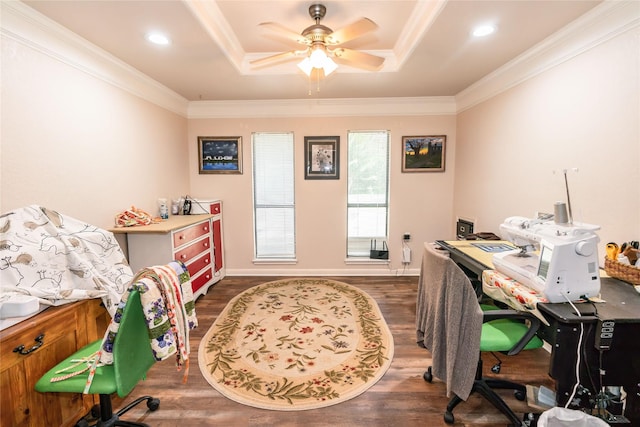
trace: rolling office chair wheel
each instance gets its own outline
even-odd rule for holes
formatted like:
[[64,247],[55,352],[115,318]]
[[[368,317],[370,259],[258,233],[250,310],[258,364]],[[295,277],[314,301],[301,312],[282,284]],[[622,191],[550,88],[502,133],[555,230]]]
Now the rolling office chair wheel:
[[97,404],[96,404],[92,406],[89,413],[93,419],[99,419],[100,415],[100,406]]
[[499,373],[501,369],[501,365],[500,364],[496,364],[492,366],[491,371],[496,374],[498,374]]
[[89,427],[89,422],[87,420],[83,419],[80,419],[75,425],[75,427]]
[[450,424],[454,424],[454,416],[452,412],[448,411],[447,410],[444,414],[444,419],[445,423]]
[[433,379],[433,377],[431,367],[429,367],[425,372],[423,375],[423,379],[427,382],[431,383]]
[[514,394],[515,398],[520,401],[524,401],[526,398],[526,391],[516,390],[515,389]]
[[157,398],[153,398],[147,401],[147,406],[149,410],[154,411],[158,409],[160,405],[160,400]]

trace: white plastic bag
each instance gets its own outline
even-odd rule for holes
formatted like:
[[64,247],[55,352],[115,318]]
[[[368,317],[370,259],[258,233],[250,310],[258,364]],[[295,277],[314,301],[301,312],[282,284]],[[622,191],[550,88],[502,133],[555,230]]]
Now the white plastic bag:
[[540,414],[537,424],[538,427],[609,427],[608,423],[601,419],[590,415],[578,410],[569,409],[561,407],[554,407]]

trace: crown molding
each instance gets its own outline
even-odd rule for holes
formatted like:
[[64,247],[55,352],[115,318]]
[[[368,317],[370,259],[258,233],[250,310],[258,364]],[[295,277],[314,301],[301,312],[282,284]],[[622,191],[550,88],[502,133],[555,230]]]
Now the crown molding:
[[264,100],[226,101],[194,101],[189,103],[188,114],[188,119],[211,118],[255,118],[298,117],[395,116],[438,115],[450,115],[456,113],[456,106],[454,97],[408,97],[406,98],[318,99]]
[[0,33],[3,37],[47,56],[152,103],[182,116],[186,116],[188,104],[186,99],[122,61],[19,1],[11,0],[1,0],[1,24]]
[[395,63],[394,70],[399,70],[407,59],[413,52],[416,46],[420,41],[437,18],[446,5],[449,0],[419,0],[416,5],[415,9],[395,45],[393,50]]
[[464,111],[548,70],[640,25],[640,3],[636,0],[605,0],[603,3],[506,64],[463,90],[455,96],[458,112]]
[[[497,95],[625,32],[640,26],[640,4],[635,0],[606,0],[600,5],[526,52],[452,97],[369,98],[365,99],[322,99],[219,101],[189,101],[117,58],[16,0],[3,0],[1,4],[2,18],[0,32],[2,37],[30,48],[161,107],[187,118],[301,117],[362,116],[403,116],[457,114]],[[422,13],[432,17],[436,16],[444,2],[427,7],[430,2],[421,3]],[[410,40],[395,46],[399,56],[410,54]],[[409,38],[414,37],[426,29],[414,23]],[[224,40],[234,46],[233,40],[223,31]],[[231,49],[236,59],[243,55],[237,49]]]

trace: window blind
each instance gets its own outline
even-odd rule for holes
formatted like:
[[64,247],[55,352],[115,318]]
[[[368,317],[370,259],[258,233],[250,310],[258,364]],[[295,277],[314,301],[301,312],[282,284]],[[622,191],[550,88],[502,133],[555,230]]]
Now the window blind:
[[388,227],[389,150],[389,131],[350,131],[348,135],[348,164],[347,233],[347,257],[369,257],[370,243],[372,239],[378,240],[378,248],[381,249],[382,241],[387,241]]
[[292,133],[256,133],[252,135],[254,206],[255,255],[257,259],[286,259],[295,258],[295,206],[294,183],[294,139]]

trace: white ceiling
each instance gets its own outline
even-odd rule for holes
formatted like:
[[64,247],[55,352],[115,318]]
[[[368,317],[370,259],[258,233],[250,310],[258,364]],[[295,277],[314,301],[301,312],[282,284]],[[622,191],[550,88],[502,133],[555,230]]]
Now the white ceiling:
[[[79,1],[27,0],[26,4],[169,88],[190,101],[207,100],[247,100],[319,98],[360,98],[454,96],[473,83],[512,60],[599,4],[602,0],[472,0],[426,0],[320,1],[328,9],[322,24],[337,30],[365,16],[379,25],[376,31],[346,43],[342,46],[386,57],[385,66],[378,72],[365,71],[341,65],[337,71],[319,83],[312,82],[295,66],[299,59],[272,67],[252,68],[248,61],[300,47],[259,27],[260,22],[274,21],[298,33],[313,23],[307,11],[313,1],[283,0],[207,0]],[[151,30],[163,31],[172,41],[168,46],[152,46],[144,37]],[[498,32],[481,39],[471,37],[472,27],[484,23],[493,23]]]

